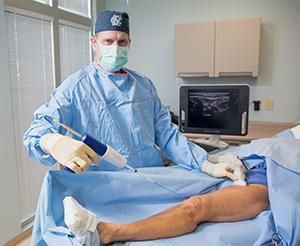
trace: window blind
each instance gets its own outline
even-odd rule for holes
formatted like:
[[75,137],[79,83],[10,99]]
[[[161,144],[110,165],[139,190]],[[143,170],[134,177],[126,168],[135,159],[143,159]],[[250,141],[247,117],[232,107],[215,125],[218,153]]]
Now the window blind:
[[81,68],[85,65],[89,64],[91,60],[90,38],[90,34],[89,27],[76,27],[63,23],[59,23],[60,51],[61,76],[62,79],[64,79]]
[[66,11],[74,13],[88,18],[91,18],[90,4],[90,0],[58,0],[58,7]]
[[54,87],[54,74],[52,53],[53,53],[52,41],[51,20],[45,20],[42,16],[36,17],[29,16],[27,12],[20,13],[5,11],[8,50],[9,80],[11,92],[11,102],[13,111],[14,131],[16,150],[19,186],[21,206],[21,216],[24,221],[33,214],[35,209],[43,177],[47,169],[31,161],[28,156],[23,146],[23,135],[30,125],[33,118],[33,112],[43,103],[49,99],[50,93]]

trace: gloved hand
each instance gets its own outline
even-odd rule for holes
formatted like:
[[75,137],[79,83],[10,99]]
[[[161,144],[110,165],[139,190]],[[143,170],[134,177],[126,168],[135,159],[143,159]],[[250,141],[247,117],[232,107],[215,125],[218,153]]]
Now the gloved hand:
[[46,134],[41,137],[40,141],[40,145],[44,151],[50,154],[56,161],[65,166],[69,168],[77,173],[84,171],[86,171],[91,163],[98,163],[99,159],[96,153],[88,146],[84,143],[80,141],[75,140],[67,136],[59,134],[53,134],[49,133],[51,134]]
[[246,169],[242,163],[237,156],[231,153],[227,153],[221,156],[220,156],[213,160],[216,163],[214,163],[210,161],[205,161],[202,165],[202,171],[207,173],[212,176],[217,177],[227,177],[234,181],[233,185],[234,184],[239,185],[246,185],[245,178]]
[[292,128],[291,129],[291,130],[293,134],[296,139],[300,139],[300,125],[298,125]]

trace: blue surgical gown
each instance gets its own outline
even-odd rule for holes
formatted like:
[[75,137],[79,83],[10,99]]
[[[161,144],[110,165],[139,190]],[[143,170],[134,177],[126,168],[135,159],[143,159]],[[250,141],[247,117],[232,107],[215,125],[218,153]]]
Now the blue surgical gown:
[[[64,130],[44,120],[49,116],[69,126],[81,134],[87,133],[104,143],[109,145],[125,156],[131,165],[135,167],[162,166],[163,164],[161,153],[156,146],[173,162],[189,169],[199,169],[203,161],[207,159],[206,151],[190,142],[178,130],[177,126],[171,123],[169,112],[162,104],[151,80],[129,69],[123,69],[127,73],[120,74],[103,71],[95,64],[90,64],[70,76],[52,93],[50,101],[43,105],[34,112],[34,120],[24,136],[24,144],[31,158],[46,165],[54,165],[56,161],[41,149],[39,142],[41,136],[47,133],[58,132],[62,134],[67,134]],[[91,166],[90,169],[99,170],[115,170],[119,169],[101,159],[101,164],[97,166]]]

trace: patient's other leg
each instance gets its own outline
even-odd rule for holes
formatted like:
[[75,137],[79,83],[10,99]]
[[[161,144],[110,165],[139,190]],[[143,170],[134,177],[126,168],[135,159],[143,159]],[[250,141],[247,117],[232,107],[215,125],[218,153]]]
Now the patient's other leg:
[[247,186],[230,186],[211,193],[192,197],[173,207],[153,216],[143,220],[127,224],[118,224],[99,222],[97,226],[100,238],[102,243],[108,243],[117,241],[140,240],[146,240],[170,237],[181,235],[194,231],[199,223],[206,221],[216,222],[233,221],[238,221],[248,219],[253,217],[268,207],[268,194],[266,186],[259,184],[251,184]]

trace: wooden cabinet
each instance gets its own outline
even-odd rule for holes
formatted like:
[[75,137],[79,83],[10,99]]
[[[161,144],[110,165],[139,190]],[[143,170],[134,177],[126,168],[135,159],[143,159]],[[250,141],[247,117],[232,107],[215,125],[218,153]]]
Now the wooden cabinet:
[[261,18],[254,18],[256,19],[251,19],[235,21],[220,21],[216,22],[215,43],[215,77],[229,75],[249,75],[254,77],[258,75],[258,71],[260,36]]
[[175,32],[175,51],[176,60],[175,65],[176,75],[179,77],[183,77],[188,76],[192,77],[203,76],[214,76],[214,38],[215,22],[209,22],[205,23],[185,24],[180,24],[176,25]]
[[259,51],[260,41],[261,18],[252,18],[254,19],[236,20],[189,24],[177,24],[175,27],[175,75],[178,77],[194,77],[207,76],[211,77],[228,76],[258,76]]

